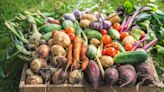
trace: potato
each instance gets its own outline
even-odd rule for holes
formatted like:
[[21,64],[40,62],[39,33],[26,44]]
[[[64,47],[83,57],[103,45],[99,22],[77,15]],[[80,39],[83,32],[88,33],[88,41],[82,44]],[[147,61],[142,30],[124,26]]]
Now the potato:
[[81,17],[81,19],[87,19],[91,21],[92,22],[97,20],[96,16],[95,16],[92,14],[83,14]]
[[88,28],[90,23],[91,23],[91,21],[87,19],[83,19],[81,20],[80,21],[80,26],[83,28]]
[[96,46],[97,48],[100,43],[100,41],[98,39],[94,38],[93,37],[90,41],[90,44],[92,44]]
[[108,18],[110,22],[111,20],[112,24],[117,23],[121,21],[120,17],[117,15],[115,14],[117,13],[113,13],[109,15]]
[[122,41],[123,46],[124,45],[129,44],[133,44],[137,41],[131,36],[129,36],[125,37]]

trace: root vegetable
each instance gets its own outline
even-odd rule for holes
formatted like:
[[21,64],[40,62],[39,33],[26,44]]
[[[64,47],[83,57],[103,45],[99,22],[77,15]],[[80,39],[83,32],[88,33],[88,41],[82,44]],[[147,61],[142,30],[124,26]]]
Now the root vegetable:
[[122,41],[123,46],[124,45],[128,44],[132,44],[133,45],[134,44],[136,40],[131,36],[129,36],[125,37]]
[[50,39],[48,42],[48,46],[51,47],[53,46],[53,39]]
[[97,48],[98,46],[100,43],[100,42],[97,38],[93,38],[90,40],[90,44],[92,44],[96,46]]
[[37,55],[41,58],[47,58],[49,54],[50,50],[49,46],[45,45],[40,45],[36,50]]
[[76,19],[74,15],[75,14],[67,13],[62,16],[67,20],[75,21]]
[[66,47],[71,43],[71,41],[68,35],[64,32],[58,31],[54,31],[53,34],[53,43],[56,45],[60,45],[65,48]]
[[33,72],[37,72],[43,67],[47,67],[47,63],[44,59],[38,58],[39,59],[35,59],[31,62],[30,67]]
[[84,20],[80,20],[80,26],[83,28],[88,28],[90,23],[91,23],[91,21],[87,19],[82,19]]
[[94,89],[98,89],[97,88],[100,84],[101,77],[100,76],[100,71],[98,66],[96,62],[92,60],[90,60],[87,68],[87,74],[89,78],[89,80],[91,83]]
[[33,71],[31,69],[27,69],[26,71],[26,75],[29,76],[30,76],[34,75]]
[[55,56],[57,57],[52,56],[51,63],[52,66],[57,66],[55,67],[63,68],[63,70],[66,66],[67,62],[67,58],[64,56]]
[[68,73],[66,73],[61,69],[59,69],[53,74],[52,81],[54,84],[61,84],[65,82],[68,78]]
[[76,36],[73,43],[74,43],[74,50],[73,57],[74,55],[73,63],[71,67],[74,69],[78,69],[80,66],[78,63],[78,62],[80,59],[80,52],[82,44],[82,38],[80,36]]
[[100,57],[100,61],[103,67],[106,68],[107,68],[113,65],[114,63],[113,58],[110,56],[104,56],[106,55]]
[[38,84],[42,84],[43,82],[43,80],[41,76],[37,75],[33,75],[31,76],[27,76],[26,80],[26,84],[31,84],[35,85]]
[[110,85],[116,84],[119,78],[119,74],[116,68],[112,67],[111,67],[109,69],[108,67],[105,71],[104,78],[104,80]]
[[66,54],[66,53],[63,47],[59,45],[53,45],[51,48],[51,52],[53,56],[65,56]]
[[68,80],[70,84],[81,84],[83,82],[84,76],[83,72],[82,72],[78,70],[74,70],[70,72],[69,75],[69,80]]
[[112,24],[117,23],[119,23],[121,20],[119,16],[117,15],[119,14],[113,13],[109,15],[108,18],[110,22],[111,20]]
[[121,83],[120,87],[126,86],[127,85],[131,85],[135,83],[137,74],[136,73],[135,68],[131,65],[127,65],[129,64],[125,65],[122,65],[119,67],[117,69],[119,73],[119,77],[121,81]]
[[96,16],[95,16],[92,14],[83,14],[81,17],[81,19],[87,19],[91,21],[92,22],[97,20]]

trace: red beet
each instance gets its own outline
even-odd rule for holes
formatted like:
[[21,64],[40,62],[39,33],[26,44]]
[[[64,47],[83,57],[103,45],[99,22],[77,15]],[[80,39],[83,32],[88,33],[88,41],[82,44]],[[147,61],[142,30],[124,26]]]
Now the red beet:
[[116,68],[112,67],[108,68],[105,70],[105,72],[104,78],[105,82],[106,82],[110,85],[116,84],[116,82],[117,82],[119,78],[119,74]]
[[122,65],[119,67],[117,68],[119,69],[117,69],[119,73],[119,77],[121,81],[119,82],[121,83],[120,87],[126,86],[127,85],[131,85],[135,83],[137,74],[136,73],[135,69],[132,65],[126,64],[128,65]]
[[143,82],[144,85],[152,84],[154,80],[154,75],[155,71],[150,63],[146,62],[142,62],[144,63],[137,64],[135,67],[138,74],[138,82]]
[[94,89],[98,89],[97,88],[100,84],[100,78],[101,80],[100,76],[100,72],[99,68],[97,64],[94,60],[90,60],[87,68],[87,74],[89,78],[89,80],[94,88]]

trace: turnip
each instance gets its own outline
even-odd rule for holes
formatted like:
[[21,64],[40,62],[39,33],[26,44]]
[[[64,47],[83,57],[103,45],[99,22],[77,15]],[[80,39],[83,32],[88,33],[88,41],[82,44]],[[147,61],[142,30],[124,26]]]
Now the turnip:
[[66,51],[65,50],[61,45],[53,45],[51,48],[51,52],[53,56],[65,56],[66,55]]
[[127,85],[134,84],[136,80],[137,75],[135,69],[132,65],[126,64],[128,65],[122,65],[119,67],[117,69],[119,73],[120,85],[121,83],[120,87],[126,86]]
[[76,70],[74,70],[70,72],[69,75],[69,79],[68,80],[70,84],[78,84],[83,83],[84,75],[82,71]]
[[38,84],[42,84],[43,82],[43,78],[41,76],[37,75],[33,75],[31,76],[27,76],[26,80],[26,84],[31,84],[35,85]]
[[110,85],[116,84],[119,78],[119,74],[116,68],[112,67],[108,68],[105,70],[104,78],[105,82],[106,82]]
[[40,45],[36,50],[37,55],[42,58],[47,58],[49,54],[50,50],[49,46],[44,44],[42,45]]

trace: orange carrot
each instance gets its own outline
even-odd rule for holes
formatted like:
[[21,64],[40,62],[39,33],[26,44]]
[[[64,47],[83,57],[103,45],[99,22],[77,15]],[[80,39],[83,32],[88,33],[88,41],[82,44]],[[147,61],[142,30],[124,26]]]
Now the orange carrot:
[[68,64],[67,62],[68,66],[72,64],[72,51],[73,45],[71,43],[68,47],[67,56]]
[[89,60],[87,56],[84,56],[82,62],[81,66],[81,70],[86,70],[87,67],[89,63]]
[[80,58],[80,53],[83,39],[82,41],[82,38],[80,36],[76,36],[73,43],[74,43],[74,49],[73,53],[74,51],[73,56],[74,56],[73,61],[72,68],[74,69],[78,69],[79,67],[79,66],[78,62]]
[[80,53],[80,60],[84,60],[82,59],[85,58],[87,52],[88,46],[83,42]]

